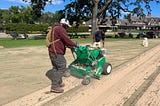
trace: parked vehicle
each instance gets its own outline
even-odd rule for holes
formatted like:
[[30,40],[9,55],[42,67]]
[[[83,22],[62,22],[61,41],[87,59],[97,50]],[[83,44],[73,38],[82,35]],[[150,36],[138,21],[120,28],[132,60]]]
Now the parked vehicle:
[[136,38],[146,38],[144,37],[149,38],[156,38],[154,31],[149,31],[151,32],[146,32],[145,34],[141,32],[138,34]]
[[151,32],[147,32],[146,35],[147,38],[156,38],[155,34],[152,30]]
[[138,39],[146,37],[146,35],[144,33],[140,32],[141,33],[137,34],[136,38],[140,38]]
[[129,33],[130,34],[126,34],[125,32],[119,32],[121,33],[117,33],[115,36],[115,38],[133,38],[133,34]]
[[128,34],[129,38],[133,38],[133,34],[131,33]]
[[19,38],[28,39],[28,35],[26,33],[22,34],[19,34],[16,32],[12,33],[9,35],[15,40]]
[[155,36],[156,38],[160,38],[160,30],[156,30],[155,32],[154,30]]

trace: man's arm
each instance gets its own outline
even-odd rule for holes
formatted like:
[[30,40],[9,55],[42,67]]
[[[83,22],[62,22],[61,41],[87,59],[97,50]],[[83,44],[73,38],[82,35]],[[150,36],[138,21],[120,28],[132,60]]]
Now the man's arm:
[[61,38],[65,45],[66,46],[69,48],[74,48],[72,47],[76,46],[76,42],[75,44],[68,36],[66,31],[64,29],[62,32]]

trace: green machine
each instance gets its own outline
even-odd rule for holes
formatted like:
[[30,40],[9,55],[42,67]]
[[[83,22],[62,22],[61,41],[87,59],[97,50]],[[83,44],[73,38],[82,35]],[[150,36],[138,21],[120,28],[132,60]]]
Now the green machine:
[[75,47],[73,51],[72,49],[73,55],[73,57],[75,53],[76,54],[76,58],[75,59],[69,66],[69,68],[68,66],[71,75],[81,78],[83,78],[82,84],[84,85],[88,85],[90,83],[91,79],[91,77],[93,77],[99,79],[100,79],[101,74],[107,75],[111,73],[112,69],[112,65],[111,64],[106,62],[106,58],[104,57],[103,52],[100,48],[97,48],[89,46],[78,46],[80,47]]

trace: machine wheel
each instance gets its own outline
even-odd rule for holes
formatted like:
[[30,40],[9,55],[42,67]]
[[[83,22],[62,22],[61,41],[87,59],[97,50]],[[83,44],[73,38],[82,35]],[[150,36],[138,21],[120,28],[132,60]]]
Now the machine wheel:
[[85,77],[82,82],[83,85],[88,85],[90,82],[90,77]]
[[103,66],[103,70],[102,74],[107,75],[111,73],[112,69],[112,65],[109,63],[105,63]]

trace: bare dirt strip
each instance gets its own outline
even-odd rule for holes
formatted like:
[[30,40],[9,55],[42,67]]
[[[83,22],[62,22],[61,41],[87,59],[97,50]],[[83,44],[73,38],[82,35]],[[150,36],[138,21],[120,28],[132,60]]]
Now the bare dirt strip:
[[[89,106],[87,105],[96,106],[112,106],[132,104],[140,105],[145,103],[145,105],[151,104],[154,106],[158,106],[159,102],[159,88],[160,84],[158,83],[159,75],[160,51],[160,46],[155,46],[160,43],[159,39],[154,40],[150,40],[149,43],[150,44],[148,48],[141,47],[141,40],[129,41],[125,41],[109,42],[105,44],[108,50],[107,58],[113,66],[113,71],[110,75],[106,76],[102,76],[101,80],[93,79],[89,85],[85,86],[81,85],[82,80],[74,77],[64,78],[64,81],[66,85],[64,88],[65,92],[61,94],[48,93],[50,86],[48,86],[50,83],[47,78],[44,77],[45,72],[49,69],[50,65],[49,60],[47,53],[46,48],[42,47],[31,47],[25,48],[7,49],[1,50],[0,55],[1,62],[0,64],[1,68],[0,71],[1,75],[0,80],[1,78],[0,84],[1,100],[4,106],[37,106],[41,105],[50,106],[72,106],[76,105],[81,106]],[[68,49],[66,57],[68,61],[68,64],[73,61],[73,57]],[[146,99],[152,98],[152,100],[145,101]],[[148,93],[151,95],[148,97]]]
[[[143,92],[145,94],[146,88],[147,90],[150,85],[154,90],[155,88],[155,92],[159,93],[159,88],[157,91],[157,86],[152,85],[152,81],[153,82],[157,80],[153,80],[157,77],[159,79],[157,76],[160,72],[160,46],[158,46],[154,48],[132,60],[124,64],[119,67],[115,68],[113,72],[109,76],[105,77],[100,81],[96,80],[88,86],[82,86],[77,90],[71,92],[73,93],[66,93],[65,96],[60,97],[53,100],[44,105],[47,106],[123,106],[121,105],[127,106],[131,106],[131,105],[135,106],[135,104],[141,106],[146,106],[152,104],[152,106],[159,106],[160,103],[159,99],[159,95],[148,95],[152,97],[149,97],[149,99],[147,94],[143,96]],[[160,86],[160,83],[155,83]],[[158,96],[158,97],[154,97],[154,96]],[[146,100],[147,97],[148,99]]]

